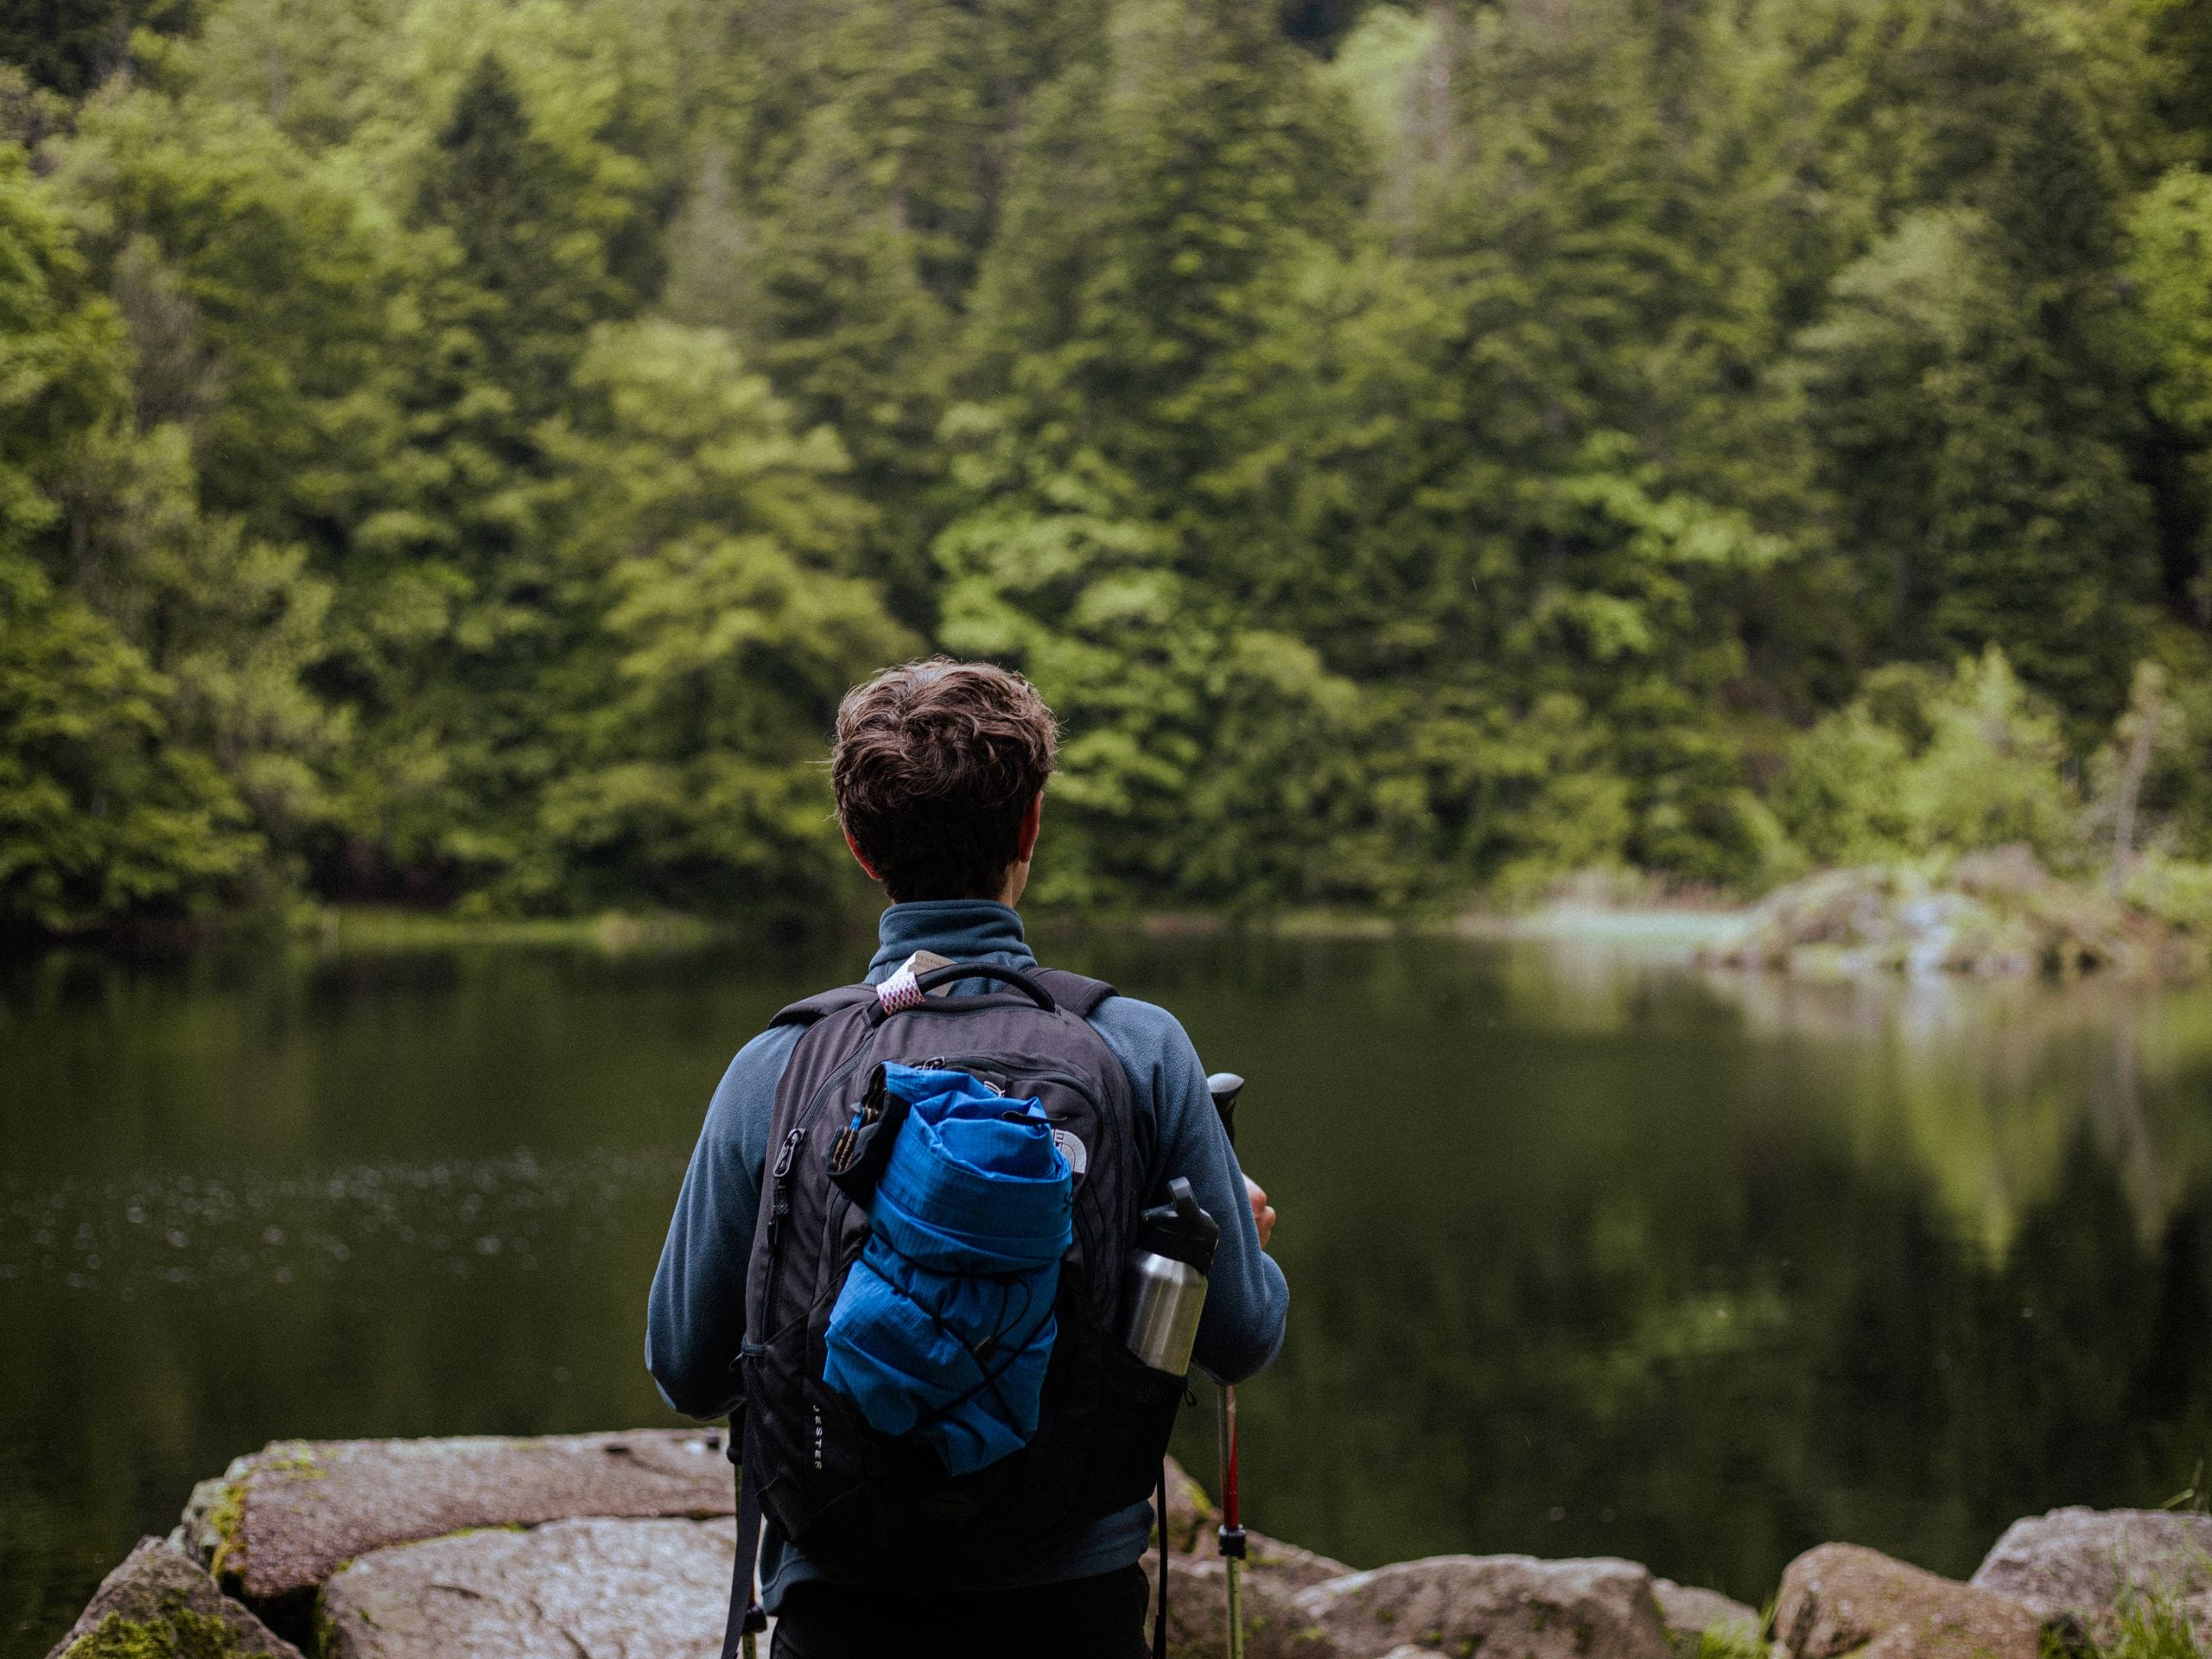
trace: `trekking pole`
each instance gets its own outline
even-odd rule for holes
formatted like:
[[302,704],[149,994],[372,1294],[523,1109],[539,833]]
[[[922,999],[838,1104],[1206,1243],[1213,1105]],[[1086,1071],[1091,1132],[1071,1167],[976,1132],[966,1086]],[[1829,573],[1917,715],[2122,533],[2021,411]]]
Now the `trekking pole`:
[[[1245,1644],[1240,1580],[1246,1554],[1246,1533],[1241,1523],[1236,1408],[1233,1385],[1217,1384],[1217,1430],[1222,1522],[1217,1531],[1219,1552],[1225,1564],[1229,1659],[1243,1659]],[[1235,1141],[1235,1109],[1245,1080],[1235,1073],[1223,1072],[1210,1075],[1206,1086],[1232,1147]]]

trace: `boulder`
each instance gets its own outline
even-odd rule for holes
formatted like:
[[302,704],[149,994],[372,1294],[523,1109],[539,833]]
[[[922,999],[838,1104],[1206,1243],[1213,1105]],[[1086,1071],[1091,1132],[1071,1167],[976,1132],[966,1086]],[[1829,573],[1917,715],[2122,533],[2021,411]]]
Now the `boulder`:
[[1984,1588],[1948,1580],[1859,1545],[1822,1544],[1796,1559],[1784,1572],[1775,1618],[1777,1637],[1796,1659],[1828,1659],[1864,1647],[1869,1659],[2038,1659],[2041,1630],[2038,1618],[2018,1602]]
[[435,1440],[275,1443],[196,1489],[184,1517],[184,1540],[225,1587],[259,1602],[296,1597],[324,1580],[340,1563],[389,1545],[436,1537],[472,1528],[522,1526],[581,1516],[698,1518],[734,1513],[734,1481],[718,1433],[637,1430],[631,1433],[520,1439],[480,1437]]
[[[1211,1560],[1217,1555],[1217,1532],[1220,1516],[1197,1482],[1171,1458],[1166,1464],[1170,1551]],[[1342,1562],[1247,1529],[1248,1567],[1253,1574],[1263,1574],[1275,1583],[1295,1590],[1349,1574],[1354,1570]]]
[[1248,1531],[1247,1539],[1249,1576],[1263,1578],[1288,1590],[1296,1591],[1351,1575],[1355,1570],[1345,1564],[1261,1534]]
[[2181,1599],[2177,1610],[2192,1634],[2200,1652],[2212,1653],[2212,1592],[2202,1592]]
[[[1192,1554],[1172,1553],[1169,1559],[1169,1650],[1181,1659],[1223,1659],[1226,1653],[1226,1566],[1209,1547]],[[1242,1585],[1249,1659],[1335,1659],[1335,1649],[1317,1641],[1318,1633],[1295,1606],[1294,1588],[1263,1574],[1248,1572]],[[1156,1592],[1158,1558],[1156,1551],[1147,1554],[1142,1566]],[[1148,1609],[1145,1628],[1148,1637],[1154,1615]]]
[[1679,1650],[1694,1653],[1708,1630],[1732,1647],[1754,1650],[1764,1647],[1763,1619],[1758,1611],[1713,1590],[1678,1585],[1669,1580],[1655,1579],[1652,1590],[1670,1637]]
[[1486,1659],[1669,1659],[1672,1653],[1648,1571],[1630,1562],[1607,1559],[1547,1561],[1519,1555],[1436,1557],[1352,1574],[1302,1590],[1291,1599],[1293,1645],[1274,1650],[1283,1656],[1324,1652],[1333,1659],[1376,1659],[1404,1644],[1454,1653],[1481,1652]]
[[151,1654],[188,1653],[198,1656],[262,1656],[265,1659],[302,1659],[297,1649],[272,1633],[247,1609],[224,1595],[209,1575],[181,1549],[164,1541],[148,1536],[103,1580],[79,1618],[48,1656],[48,1659],[135,1659]]
[[374,1550],[334,1573],[322,1590],[317,1619],[321,1659],[577,1659],[580,1655],[652,1656],[652,1659],[716,1659],[726,1619],[734,1548],[732,1523],[671,1519],[628,1520],[595,1518],[554,1522],[531,1529],[478,1531]]
[[1171,1550],[1187,1554],[1211,1544],[1220,1517],[1198,1482],[1191,1476],[1171,1457],[1165,1461]]
[[[1216,1529],[1220,1517],[1202,1488],[1171,1458],[1166,1467],[1170,1562],[1169,1611],[1171,1650],[1192,1659],[1213,1659],[1226,1653],[1226,1567],[1218,1554]],[[1351,1573],[1351,1569],[1340,1562],[1248,1530],[1243,1596],[1252,1659],[1284,1650],[1290,1631],[1308,1629],[1291,1606],[1291,1595],[1300,1589]],[[1159,1560],[1157,1534],[1142,1565],[1156,1596]],[[1329,1659],[1329,1654],[1309,1641],[1296,1649],[1302,1659]]]
[[2130,1592],[2183,1600],[2212,1590],[2212,1516],[2192,1513],[2067,1508],[2016,1522],[2005,1532],[1974,1575],[1973,1584],[2012,1599],[2042,1618],[2095,1640],[2111,1638],[2113,1616]]

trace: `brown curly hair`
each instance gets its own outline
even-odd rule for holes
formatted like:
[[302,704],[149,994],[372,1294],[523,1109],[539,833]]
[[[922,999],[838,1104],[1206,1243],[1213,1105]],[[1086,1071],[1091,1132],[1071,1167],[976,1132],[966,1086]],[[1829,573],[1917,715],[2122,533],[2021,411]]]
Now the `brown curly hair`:
[[839,707],[830,766],[839,820],[893,901],[995,896],[1018,856],[1021,819],[1055,767],[1057,720],[1033,686],[1022,675],[985,662],[962,662],[941,656],[888,669],[848,693]]

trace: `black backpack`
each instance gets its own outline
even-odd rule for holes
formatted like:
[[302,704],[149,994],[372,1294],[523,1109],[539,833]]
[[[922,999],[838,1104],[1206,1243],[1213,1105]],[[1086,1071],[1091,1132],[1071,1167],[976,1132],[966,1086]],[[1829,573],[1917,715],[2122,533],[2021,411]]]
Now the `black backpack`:
[[[752,1572],[761,1511],[833,1576],[882,1586],[944,1590],[1003,1581],[1039,1564],[1098,1517],[1144,1500],[1153,1491],[1186,1381],[1146,1367],[1122,1340],[1123,1270],[1142,1200],[1152,1125],[1135,1112],[1126,1071],[1086,1017],[1114,988],[1066,972],[956,963],[880,989],[864,983],[824,993],[785,1007],[774,1023],[805,1026],[778,1087],[747,1288],[741,1431],[731,1437],[741,1459],[737,1580],[744,1592],[724,1650],[734,1651],[740,1630],[762,1627]],[[1058,1332],[1046,1376],[1038,1431],[1023,1448],[976,1472],[954,1478],[926,1446],[880,1434],[823,1382],[827,1325],[848,1272],[868,1238],[868,1217],[830,1178],[830,1154],[880,1061],[968,1072],[1009,1096],[1038,1098],[1075,1173],[1072,1246],[1062,1262],[1057,1302]],[[923,995],[936,988],[980,979],[1006,987],[977,995]]]

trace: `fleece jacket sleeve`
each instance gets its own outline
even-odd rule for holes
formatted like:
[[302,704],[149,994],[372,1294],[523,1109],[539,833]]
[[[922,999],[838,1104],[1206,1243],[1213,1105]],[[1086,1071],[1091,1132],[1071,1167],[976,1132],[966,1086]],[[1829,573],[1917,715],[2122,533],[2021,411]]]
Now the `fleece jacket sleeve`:
[[645,1360],[664,1397],[673,1408],[701,1420],[728,1414],[741,1396],[742,1384],[735,1363],[743,1333],[745,1289],[776,1088],[802,1028],[785,1025],[770,1028],[738,1052],[715,1092],[683,1184],[650,1295]]
[[1189,1038],[1175,1018],[1160,1007],[1117,995],[1099,1005],[1091,1020],[1130,1075],[1140,1116],[1150,1115],[1156,1130],[1146,1171],[1147,1206],[1168,1202],[1168,1181],[1179,1175],[1189,1179],[1198,1200],[1222,1227],[1194,1350],[1197,1364],[1218,1381],[1238,1382],[1269,1364],[1281,1346],[1290,1296],[1283,1273],[1260,1246],[1240,1166],[1205,1088],[1205,1071]]

